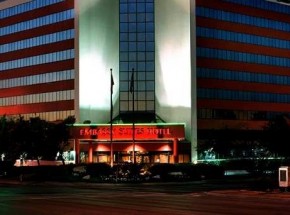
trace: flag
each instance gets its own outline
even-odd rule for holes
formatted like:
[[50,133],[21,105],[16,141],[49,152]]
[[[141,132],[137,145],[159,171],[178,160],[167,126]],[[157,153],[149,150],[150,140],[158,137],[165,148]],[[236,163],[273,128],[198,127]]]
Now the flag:
[[113,76],[111,71],[111,94],[113,94],[113,90],[114,82]]
[[134,71],[132,71],[130,85],[130,90],[129,88],[130,93],[133,93],[134,91]]

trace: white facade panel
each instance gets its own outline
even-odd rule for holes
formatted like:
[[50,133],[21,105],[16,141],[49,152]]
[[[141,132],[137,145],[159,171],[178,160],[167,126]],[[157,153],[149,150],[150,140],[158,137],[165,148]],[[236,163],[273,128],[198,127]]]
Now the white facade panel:
[[118,110],[117,98],[118,94],[119,55],[119,0],[98,0],[76,0],[76,6],[77,14],[76,18],[77,28],[78,29],[76,39],[79,43],[76,47],[76,62],[78,58],[79,60],[76,66],[76,87],[79,91],[76,100],[77,121],[82,122],[89,119],[92,123],[107,123],[110,119],[110,82],[111,78],[110,73],[110,69],[113,68],[113,75],[115,84],[113,96],[115,115],[117,114]]
[[[167,122],[186,122],[186,138],[192,142],[192,140],[196,140],[196,131],[192,131],[192,121],[196,122],[196,117],[192,117],[192,113],[195,113],[195,107],[193,112],[193,105],[197,103],[191,100],[196,98],[196,96],[192,95],[192,84],[195,83],[195,77],[192,73],[192,54],[194,46],[191,45],[191,40],[195,40],[191,35],[192,27],[191,13],[193,13],[193,7],[190,0],[155,0],[155,47],[156,45],[155,61],[156,113]],[[192,160],[196,157],[195,141],[192,148]]]

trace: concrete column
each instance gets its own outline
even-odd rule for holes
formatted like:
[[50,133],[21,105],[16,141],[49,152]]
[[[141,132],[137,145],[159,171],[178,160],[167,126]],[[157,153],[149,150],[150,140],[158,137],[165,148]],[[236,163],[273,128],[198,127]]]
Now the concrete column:
[[91,141],[89,142],[89,146],[88,155],[89,163],[92,163],[93,161],[93,146]]
[[173,151],[174,163],[178,163],[178,142],[177,138],[174,138],[173,141]]

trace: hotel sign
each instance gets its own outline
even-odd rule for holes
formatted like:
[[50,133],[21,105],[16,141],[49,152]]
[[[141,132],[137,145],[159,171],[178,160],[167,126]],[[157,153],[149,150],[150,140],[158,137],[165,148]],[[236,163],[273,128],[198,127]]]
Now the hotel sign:
[[[155,124],[135,124],[134,127],[134,138],[137,140],[165,139],[170,139],[175,138],[182,139],[185,137],[185,133],[184,124],[161,124],[163,125]],[[74,125],[71,129],[71,134],[73,138],[80,139],[93,139],[106,140],[110,140],[111,131],[111,127],[108,123],[108,125]],[[123,124],[121,125],[112,125],[112,135],[114,140],[131,140],[133,137],[133,124]]]

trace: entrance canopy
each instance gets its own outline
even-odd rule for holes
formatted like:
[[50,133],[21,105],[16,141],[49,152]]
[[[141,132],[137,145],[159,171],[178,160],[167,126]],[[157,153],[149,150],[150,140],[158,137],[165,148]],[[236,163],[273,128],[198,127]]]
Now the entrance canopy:
[[[153,123],[148,124],[75,124],[70,126],[70,135],[75,143],[76,163],[83,162],[107,162],[111,161],[111,166],[118,161],[130,160],[135,163],[136,161],[136,153],[142,153],[145,155],[138,155],[137,158],[140,158],[141,162],[148,160],[148,162],[157,161],[162,154],[166,153],[168,158],[168,163],[171,159],[174,163],[178,162],[178,154],[179,148],[178,143],[183,141],[185,138],[185,124],[179,123],[174,124],[170,123]],[[89,158],[85,161],[82,161],[81,154],[82,153]]]

